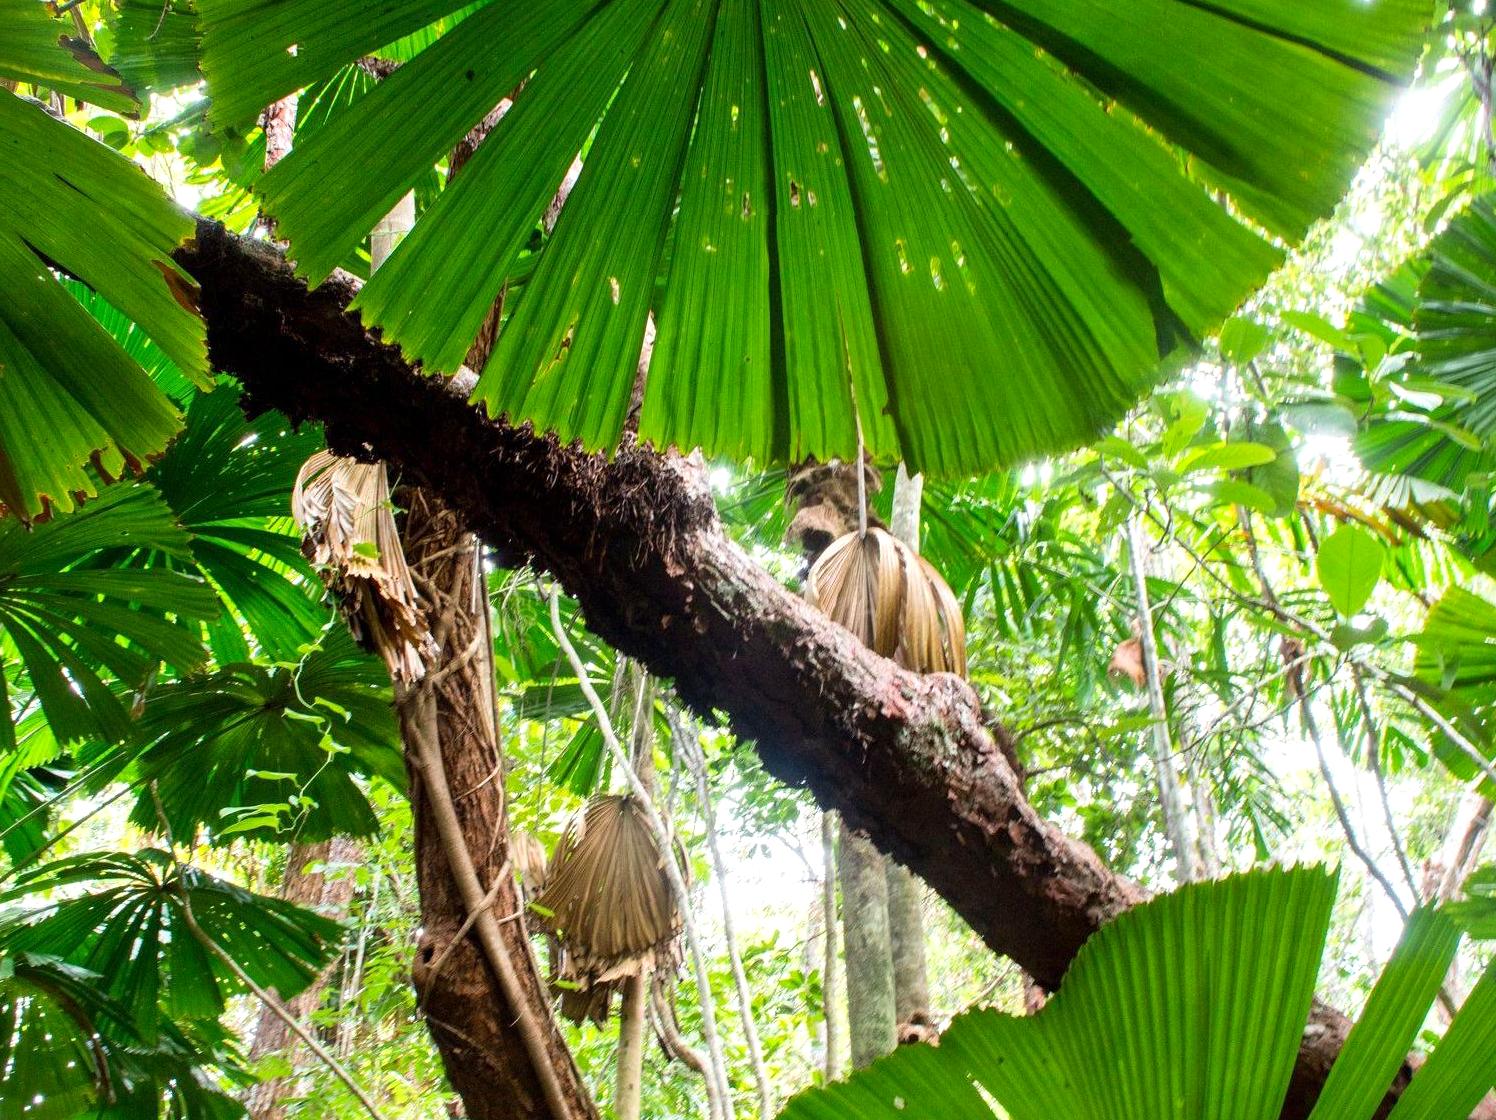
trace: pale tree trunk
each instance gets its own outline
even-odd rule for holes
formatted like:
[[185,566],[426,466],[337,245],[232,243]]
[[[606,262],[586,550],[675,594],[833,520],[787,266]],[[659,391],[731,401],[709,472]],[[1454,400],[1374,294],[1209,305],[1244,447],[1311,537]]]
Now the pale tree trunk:
[[[642,1090],[644,1028],[649,968],[642,965],[637,975],[626,978],[621,987],[617,1047],[615,1058],[616,1072],[613,1108],[616,1120],[639,1120]],[[635,696],[630,727],[631,738],[630,751],[632,764],[646,795],[658,805],[653,732],[653,685],[644,672],[635,664],[619,676],[631,686]],[[615,678],[614,700],[619,701],[624,690],[618,688],[619,678]],[[620,659],[618,668],[623,671],[625,663]]]
[[[859,1069],[895,1048],[897,1036],[893,956],[890,923],[888,878],[885,858],[869,841],[842,821],[836,864],[841,897],[841,921],[845,966],[848,1035],[853,1068]],[[791,476],[787,490],[799,507],[786,536],[802,548],[808,565],[836,538],[858,527],[864,518],[865,485],[877,486],[877,475],[866,481],[863,464],[808,464]],[[828,1069],[835,1063],[834,1029],[829,1029]],[[834,1020],[828,1009],[828,1029]]]
[[837,826],[836,814],[828,811],[820,815],[823,862],[823,875],[820,905],[824,940],[822,982],[822,1000],[825,1052],[824,1071],[827,1081],[837,1080],[842,1074],[841,1054],[842,1036],[840,1021],[839,958],[835,845]]
[[627,978],[622,985],[617,1056],[617,1070],[614,1109],[616,1120],[639,1120],[642,1090],[642,1074],[645,1012],[646,972],[642,972]]
[[860,1069],[893,1050],[896,1044],[895,997],[886,871],[883,858],[865,836],[857,834],[842,822],[838,867],[842,901],[849,1035],[853,1068]]
[[1166,831],[1175,860],[1177,881],[1186,882],[1199,878],[1200,871],[1195,849],[1191,819],[1174,761],[1153,619],[1146,583],[1146,544],[1140,516],[1135,513],[1129,520],[1129,552],[1134,588],[1138,635],[1142,648],[1151,718],[1151,749]]
[[[895,994],[895,1018],[902,1036],[907,1027],[929,1027],[932,1022],[927,971],[923,903],[923,884],[908,870],[892,860],[885,860],[891,947]],[[917,552],[920,548],[920,518],[923,484],[923,475],[910,476],[901,462],[895,478],[890,531]]]
[[[345,838],[291,846],[280,898],[336,919],[345,916],[354,893],[354,878],[343,870],[360,860],[359,845]],[[297,1066],[302,1048],[285,1021],[266,1005],[258,1017],[249,1054],[251,1064],[279,1053],[289,1065]],[[297,1076],[267,1079],[252,1086],[244,1103],[252,1120],[280,1120],[285,1114],[285,1100],[297,1092]],[[286,1004],[287,1010],[298,1020],[304,1022],[322,1005],[332,966]]]

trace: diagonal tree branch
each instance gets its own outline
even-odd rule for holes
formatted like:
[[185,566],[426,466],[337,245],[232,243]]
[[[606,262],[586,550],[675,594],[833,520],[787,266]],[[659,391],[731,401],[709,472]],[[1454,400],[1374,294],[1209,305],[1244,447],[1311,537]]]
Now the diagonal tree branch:
[[[658,675],[673,678],[680,696],[704,717],[725,714],[739,735],[755,740],[767,769],[783,781],[803,786],[937,890],[993,949],[1010,957],[1044,985],[1054,989],[1086,937],[1146,894],[1039,816],[1024,796],[1006,731],[989,725],[970,686],[953,675],[916,676],[879,657],[776,583],[725,535],[700,471],[681,458],[627,445],[609,459],[485,416],[466,402],[471,380],[429,378],[345,311],[357,282],[338,276],[310,293],[271,246],[242,239],[205,220],[176,260],[199,281],[212,362],[242,380],[250,406],[323,423],[334,451],[384,459],[408,481],[438,492],[509,566],[527,562],[552,573],[581,603],[590,629]],[[1305,1117],[1348,1028],[1343,1015],[1318,1007],[1306,1036],[1285,1117]]]

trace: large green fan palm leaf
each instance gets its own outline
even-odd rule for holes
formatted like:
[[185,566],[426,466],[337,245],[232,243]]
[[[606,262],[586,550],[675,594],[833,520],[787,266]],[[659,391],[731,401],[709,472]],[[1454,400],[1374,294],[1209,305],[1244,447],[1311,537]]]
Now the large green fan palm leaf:
[[[130,734],[129,705],[118,696],[119,688],[140,689],[162,662],[184,671],[196,668],[205,656],[197,633],[200,623],[218,609],[211,588],[189,575],[163,569],[145,570],[103,565],[103,558],[124,549],[186,559],[189,539],[157,494],[148,487],[119,485],[83,509],[30,530],[15,521],[0,522],[0,667],[14,659],[24,668],[24,685],[37,699],[57,740],[66,742],[88,737],[112,741]],[[0,724],[0,749],[14,744],[14,730],[9,714]],[[0,668],[0,701],[6,698],[5,674]]]
[[[1335,879],[1317,868],[1271,869],[1188,886],[1129,912],[1106,926],[1084,946],[1055,997],[1036,1016],[1014,1017],[983,1009],[959,1017],[933,1047],[906,1047],[845,1081],[800,1095],[781,1114],[783,1120],[967,1120],[989,1120],[995,1114],[1018,1120],[1195,1120],[1200,1117],[1267,1120],[1280,1114],[1311,1000],[1329,926]],[[1417,911],[1328,1078],[1312,1120],[1368,1120],[1378,1110],[1433,1002],[1459,944],[1460,931],[1443,911]],[[1395,1119],[1467,1117],[1496,1079],[1496,969],[1489,969],[1392,1113]]]
[[[1416,59],[1431,6],[1423,0],[1185,3],[1178,0],[613,0],[512,6],[494,0],[469,15],[286,158],[260,184],[303,273],[318,282],[356,248],[383,213],[504,97],[514,104],[473,159],[358,299],[363,316],[432,370],[454,370],[497,299],[507,320],[476,394],[490,408],[607,447],[624,428],[651,317],[659,325],[639,420],[646,438],[764,460],[852,454],[860,437],[876,455],[943,472],[970,472],[1079,443],[1113,421],[1191,341],[1216,327],[1341,193]],[[203,64],[219,123],[247,122],[262,106],[462,7],[458,0],[332,5],[302,0],[202,0]],[[540,222],[579,154],[584,166],[552,232]]]

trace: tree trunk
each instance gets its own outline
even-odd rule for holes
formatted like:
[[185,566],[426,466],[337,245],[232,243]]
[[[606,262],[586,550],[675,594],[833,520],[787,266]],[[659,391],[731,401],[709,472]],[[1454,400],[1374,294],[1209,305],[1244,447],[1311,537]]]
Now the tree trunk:
[[[346,309],[357,282],[339,274],[310,293],[273,247],[234,236],[216,222],[200,220],[195,238],[173,256],[197,280],[213,365],[240,377],[249,410],[279,409],[294,421],[321,420],[335,449],[365,457],[382,456],[451,505],[508,563],[527,562],[553,574],[580,601],[592,632],[674,682],[681,698],[706,717],[725,711],[741,738],[755,740],[767,770],[785,782],[809,787],[823,806],[839,810],[939,892],[985,941],[1052,990],[1087,937],[1147,894],[1039,816],[1025,798],[1008,734],[988,720],[971,688],[951,675],[916,676],[877,656],[780,585],[725,534],[702,473],[681,459],[627,443],[610,456],[594,455],[495,419],[468,404],[474,377],[431,378],[369,333]],[[1305,1117],[1349,1028],[1344,1016],[1319,1006],[1301,1047],[1285,1119]]]
[[[423,925],[412,974],[420,1005],[451,1082],[472,1120],[513,1120],[518,1117],[557,1120],[594,1120],[595,1108],[553,1018],[549,998],[530,945],[521,898],[510,862],[502,759],[495,726],[495,692],[487,599],[478,545],[453,512],[427,491],[410,487],[396,497],[405,504],[404,548],[438,648],[421,680],[398,688],[397,705],[408,758],[419,757],[418,742],[436,742],[467,849],[483,886],[490,892],[504,947],[519,982],[520,1003],[509,1001],[473,929],[457,941],[470,914],[438,831],[431,790],[418,765],[411,765],[416,867]],[[539,1029],[545,1042],[545,1058],[537,1065],[523,1040],[526,1022]],[[551,1105],[558,1087],[561,1107]]]
[[825,1052],[824,1072],[827,1082],[839,1079],[842,1072],[838,962],[839,958],[835,845],[837,829],[836,815],[831,812],[823,812],[820,816],[823,862],[820,903],[823,940],[822,1003]]
[[[328,841],[291,845],[280,898],[332,918],[344,918],[354,895],[354,880],[350,874],[326,875],[328,867],[353,865],[359,858],[358,844],[340,836]],[[294,1068],[298,1063],[300,1044],[285,1021],[266,1006],[260,1011],[248,1057],[253,1064],[272,1054],[280,1054]],[[245,1104],[251,1120],[283,1120],[286,1099],[297,1091],[297,1077],[272,1078],[251,1086]],[[286,1004],[286,1009],[303,1023],[322,1005],[333,965]]]
[[[902,1042],[906,1027],[927,1027],[932,1023],[926,958],[922,883],[911,872],[889,859],[885,864],[895,1001],[895,1018]],[[920,1032],[910,1034],[911,1039]]]
[[614,1113],[616,1120],[639,1120],[642,1088],[642,1075],[645,1011],[646,972],[642,972],[623,981],[621,993]]
[[860,1069],[895,1049],[896,1035],[893,967],[890,940],[888,898],[884,859],[865,837],[858,836],[842,822],[838,867],[841,890],[849,1034],[853,1069]]
[[[895,998],[895,1018],[902,1041],[908,1028],[929,1027],[932,1022],[926,959],[922,883],[909,870],[890,860],[885,861]],[[897,469],[892,499],[890,530],[916,552],[920,550],[920,522],[923,482],[923,475],[910,476],[901,462]],[[911,1038],[920,1032],[908,1031]]]

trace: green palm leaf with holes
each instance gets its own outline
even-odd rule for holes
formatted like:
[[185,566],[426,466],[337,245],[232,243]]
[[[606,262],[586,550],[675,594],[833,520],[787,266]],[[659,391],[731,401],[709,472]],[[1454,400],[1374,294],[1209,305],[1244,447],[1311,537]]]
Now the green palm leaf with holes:
[[120,113],[133,113],[137,106],[134,91],[126,85],[117,72],[105,66],[89,46],[75,37],[74,28],[56,18],[51,6],[38,0],[0,0],[0,25],[6,32],[0,39],[0,76],[12,81],[70,96]]
[[[171,260],[171,251],[193,232],[193,222],[139,169],[14,91],[0,89],[0,278],[6,297],[0,304],[0,505],[25,518],[71,508],[77,496],[96,493],[98,474],[85,468],[91,460],[104,476],[117,476],[162,451],[180,424],[177,410],[130,354],[71,296],[58,275],[61,271],[81,281],[149,335],[185,375],[207,385],[205,331],[195,309],[195,287]],[[70,27],[35,0],[0,0],[0,78],[83,98],[111,108],[129,109],[134,99],[102,64],[90,68],[62,46]]]
[[[140,689],[162,663],[184,671],[197,667],[205,657],[198,634],[201,623],[219,609],[212,589],[194,576],[164,569],[131,569],[104,562],[123,548],[187,559],[189,539],[158,495],[147,486],[112,487],[84,508],[31,529],[12,519],[0,522],[0,664],[20,663],[23,684],[44,712],[52,735],[62,743],[90,737],[112,742],[129,736],[133,725],[120,689]],[[4,671],[0,671],[0,700],[8,714],[0,724],[0,753],[15,746]]]
[[[356,300],[363,317],[432,370],[456,369],[497,299],[506,322],[476,390],[486,406],[604,447],[617,440],[629,409],[649,317],[659,324],[639,419],[645,438],[763,461],[852,455],[859,433],[876,456],[939,472],[972,472],[1078,444],[1112,423],[1192,341],[1219,325],[1343,191],[1419,53],[1431,6],[1426,0],[1241,0],[1211,5],[1139,0],[560,0],[538,5],[482,4],[284,159],[258,186],[302,273],[315,283],[348,258],[388,209],[506,96],[514,103],[476,155]],[[457,0],[328,5],[318,0],[201,0],[202,64],[219,124],[248,123],[263,106],[463,7]],[[585,164],[552,232],[540,222],[580,153]]]
[[227,998],[244,990],[242,983],[215,954],[194,935],[187,920],[184,897],[203,933],[232,957],[250,979],[288,999],[312,981],[342,941],[340,924],[276,898],[255,894],[194,868],[179,868],[163,850],[147,848],[135,853],[93,853],[62,859],[23,873],[0,897],[0,903],[49,898],[0,924],[0,943],[9,952],[49,956],[99,976],[104,994],[117,1003],[147,1042],[159,1037],[161,1020],[214,1020],[225,1011]]
[[[938,1047],[905,1047],[842,1083],[804,1093],[782,1111],[782,1120],[991,1120],[994,1100],[1012,1120],[1198,1120],[1270,1120],[1280,1114],[1320,967],[1336,879],[1316,868],[1259,871],[1189,886],[1126,913],[1094,935],[1078,955],[1056,996],[1036,1016],[1012,1017],[988,1009],[963,1014],[942,1036]],[[1371,1120],[1421,1027],[1458,945],[1459,932],[1441,912],[1417,912],[1326,1082],[1313,1120]],[[1467,1116],[1496,1078],[1496,969],[1490,969],[1391,1115],[1398,1120]]]
[[173,565],[195,571],[216,589],[226,609],[208,625],[209,643],[219,663],[247,661],[257,652],[277,661],[295,661],[302,649],[314,642],[327,616],[319,601],[323,589],[301,555],[301,539],[290,519],[288,497],[301,464],[324,443],[316,425],[295,432],[280,413],[264,413],[248,421],[240,407],[240,392],[225,382],[210,393],[195,394],[186,409],[184,431],[146,475],[190,536],[190,561]]
[[[184,837],[206,827],[213,841],[227,843],[245,837],[313,842],[337,834],[370,835],[378,824],[358,776],[378,776],[399,789],[405,785],[388,678],[378,660],[357,647],[340,627],[298,662],[272,664],[236,663],[206,675],[161,685],[146,703],[133,741],[100,754],[101,778],[122,775],[143,788],[154,782],[173,832]],[[144,829],[156,826],[158,812],[148,789],[140,797],[131,818]]]

